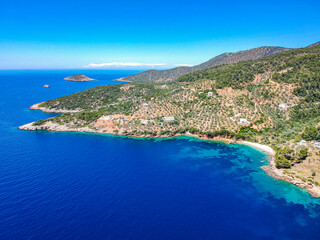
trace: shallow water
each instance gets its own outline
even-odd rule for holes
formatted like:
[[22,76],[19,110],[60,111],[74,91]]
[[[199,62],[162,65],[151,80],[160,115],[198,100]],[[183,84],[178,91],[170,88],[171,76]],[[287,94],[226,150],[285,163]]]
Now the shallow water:
[[[0,71],[0,239],[208,239],[320,239],[320,200],[313,198],[306,192],[290,184],[269,177],[260,168],[268,156],[248,146],[208,142],[186,137],[167,140],[143,140],[94,134],[76,133],[29,132],[17,130],[16,126],[55,115],[27,109],[32,104],[104,84],[119,84],[111,79],[122,77],[134,73],[127,71],[88,71],[83,73],[99,80],[90,82],[64,82],[63,77],[78,73],[71,71]],[[52,85],[49,89],[42,88],[46,84]]]

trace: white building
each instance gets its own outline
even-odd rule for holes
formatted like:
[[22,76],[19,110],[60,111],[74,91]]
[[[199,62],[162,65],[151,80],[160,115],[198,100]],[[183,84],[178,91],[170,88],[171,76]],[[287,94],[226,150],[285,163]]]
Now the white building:
[[213,96],[213,92],[208,92],[207,95],[208,97],[212,97]]
[[315,142],[314,145],[315,148],[320,148],[320,142]]
[[150,107],[149,104],[145,103],[143,103],[142,106],[144,108],[149,108]]
[[149,123],[149,121],[147,120],[141,120],[141,124],[146,125],[150,124]]
[[175,118],[173,117],[163,117],[163,121],[166,122],[171,122],[175,120]]
[[240,118],[239,120],[239,124],[250,124],[250,122],[245,118]]
[[104,116],[100,118],[101,120],[110,121],[114,119],[114,116]]
[[299,146],[307,146],[307,141],[306,140],[302,140],[296,144]]
[[279,104],[279,108],[283,110],[286,110],[287,109],[287,105],[283,104]]

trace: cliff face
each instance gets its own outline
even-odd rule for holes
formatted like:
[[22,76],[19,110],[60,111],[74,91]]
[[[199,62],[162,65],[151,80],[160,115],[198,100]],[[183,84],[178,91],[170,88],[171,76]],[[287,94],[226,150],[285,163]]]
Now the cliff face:
[[179,67],[167,70],[150,70],[123,78],[119,80],[132,82],[136,81],[157,82],[170,82],[185,74],[191,73],[196,71],[201,70],[220,65],[237,63],[241,61],[245,61],[258,59],[264,57],[282,52],[288,49],[279,47],[278,47],[259,47],[261,48],[256,48],[248,50],[231,53],[224,53],[213,58],[201,64],[191,67]]
[[64,78],[65,80],[70,81],[89,81],[94,80],[96,79],[92,79],[82,74],[78,74],[76,75]]

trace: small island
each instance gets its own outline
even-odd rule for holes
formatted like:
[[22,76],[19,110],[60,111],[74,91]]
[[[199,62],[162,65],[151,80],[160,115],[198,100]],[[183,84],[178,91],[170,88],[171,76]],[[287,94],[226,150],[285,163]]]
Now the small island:
[[64,78],[64,80],[71,81],[89,81],[96,80],[91,78],[90,78],[82,74],[76,74],[76,75]]

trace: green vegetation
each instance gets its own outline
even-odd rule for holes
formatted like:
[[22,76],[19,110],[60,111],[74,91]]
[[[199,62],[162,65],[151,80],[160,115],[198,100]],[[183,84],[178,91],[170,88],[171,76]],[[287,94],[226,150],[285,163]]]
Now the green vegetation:
[[[246,140],[267,144],[277,149],[276,164],[277,168],[289,168],[303,162],[308,162],[308,156],[312,156],[310,149],[297,147],[296,143],[303,139],[307,141],[320,141],[320,95],[319,91],[320,75],[320,46],[290,50],[255,60],[221,65],[194,72],[180,77],[177,81],[166,83],[137,82],[115,85],[101,86],[84,91],[45,102],[40,106],[50,109],[69,111],[54,118],[35,122],[34,126],[39,126],[48,121],[72,128],[89,127],[93,130],[125,135],[144,136],[172,136],[188,132],[211,138],[219,137],[240,140]],[[110,122],[104,126],[96,126],[97,121],[102,115],[118,115],[127,118],[125,122],[118,119]],[[164,121],[164,117],[174,117],[174,120]],[[112,124],[112,128],[107,127]]]
[[303,133],[302,134],[302,138],[307,141],[318,140],[320,140],[320,127],[317,128],[315,127],[310,126],[305,128]]
[[[303,97],[305,102],[320,102],[320,67],[319,63],[320,53],[320,46],[311,48],[305,48],[286,51],[281,53],[260,59],[251,61],[243,62],[231,65],[225,65],[194,72],[180,77],[176,81],[185,82],[193,82],[205,79],[214,80],[216,89],[217,88],[231,87],[235,89],[244,87],[247,84],[253,81],[256,75],[268,72],[273,72],[272,80],[281,83],[294,83],[300,85],[295,89],[294,94],[300,97]],[[267,100],[272,98],[267,90],[263,95]]]
[[[211,67],[230,64],[235,63],[242,61],[254,60],[260,58],[278,53],[286,50],[285,48],[277,47],[259,47],[261,48],[256,48],[238,52],[230,54],[231,53],[225,53],[215,57],[204,63],[190,67],[177,67],[172,69],[166,70],[150,70],[123,78],[122,80],[126,81],[135,82],[167,82],[176,80],[177,78],[186,74],[201,70],[207,69]],[[237,70],[242,71],[241,68]]]
[[48,119],[42,119],[44,120],[39,120],[33,123],[33,126],[40,126],[44,124],[46,122],[50,120]]
[[298,161],[300,162],[306,159],[308,155],[308,148],[302,148],[297,154]]
[[280,149],[276,152],[275,160],[277,168],[291,168],[292,163],[291,163],[294,158],[294,151],[291,149],[287,147]]
[[260,72],[259,68],[252,65],[250,61],[248,62],[241,62],[237,64],[229,65],[225,65],[204,70],[185,75],[177,79],[177,81],[184,82],[192,82],[197,81],[200,79],[208,79],[216,81],[216,88],[221,88],[231,86],[234,88],[239,88],[243,83],[252,81],[254,78],[254,74]]
[[300,163],[305,160],[308,156],[308,149],[307,147],[303,148],[296,152],[292,149],[288,147],[283,147],[285,148],[281,148],[276,151],[276,159],[275,157],[276,167],[279,168],[291,168],[292,165],[296,163]]
[[[127,114],[134,112],[141,103],[149,100],[153,97],[159,97],[164,96],[169,93],[170,89],[172,90],[172,88],[166,89],[160,88],[161,84],[141,83],[136,83],[127,91],[121,90],[121,85],[115,85],[101,86],[89,89],[81,92],[51,100],[48,101],[40,105],[40,107],[45,107],[50,109],[79,110],[100,110],[103,106],[105,112],[115,113],[120,112]],[[104,107],[108,106],[108,108]]]

